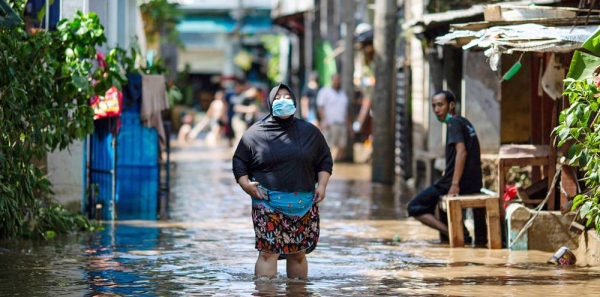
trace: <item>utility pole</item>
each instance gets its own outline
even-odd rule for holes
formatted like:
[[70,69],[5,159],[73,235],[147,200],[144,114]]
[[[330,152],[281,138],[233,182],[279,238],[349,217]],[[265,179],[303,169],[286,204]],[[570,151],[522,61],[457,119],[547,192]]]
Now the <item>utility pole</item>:
[[395,52],[397,17],[397,0],[376,0],[375,5],[374,41],[375,59],[375,77],[376,81],[372,104],[373,114],[373,141],[372,182],[389,185],[393,185],[395,181],[394,125],[395,105]]
[[[354,107],[354,86],[353,77],[355,68],[354,65],[354,36],[355,20],[356,0],[349,0],[344,2],[343,9],[343,21],[345,25],[344,47],[343,58],[342,56],[341,78],[342,88],[345,92],[349,101],[347,110],[348,116],[352,116],[355,114]],[[354,137],[350,137],[350,133],[349,133],[346,150],[344,151],[345,155],[342,157],[348,161],[353,161],[354,157],[353,147]]]

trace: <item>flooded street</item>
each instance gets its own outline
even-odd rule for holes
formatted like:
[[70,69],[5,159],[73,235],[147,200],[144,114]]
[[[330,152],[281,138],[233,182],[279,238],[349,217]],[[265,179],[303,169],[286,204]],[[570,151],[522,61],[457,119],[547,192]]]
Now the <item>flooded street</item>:
[[279,278],[272,280],[254,280],[253,273],[257,253],[254,248],[254,233],[250,216],[250,200],[235,182],[231,173],[230,150],[224,147],[212,148],[192,144],[184,147],[174,147],[171,157],[174,163],[171,190],[170,219],[162,221],[122,221],[107,225],[104,231],[41,242],[20,240],[0,242],[0,296],[374,296],[597,296],[600,286],[600,269],[586,267],[560,268],[544,264],[552,254],[537,251],[517,252],[479,248],[452,249],[438,242],[438,234],[412,219],[406,218],[405,206],[410,196],[388,188],[370,186],[369,165],[336,164],[325,201],[321,205],[321,236],[317,249],[307,257],[309,262],[309,279],[305,281],[285,279],[285,262],[279,262]]

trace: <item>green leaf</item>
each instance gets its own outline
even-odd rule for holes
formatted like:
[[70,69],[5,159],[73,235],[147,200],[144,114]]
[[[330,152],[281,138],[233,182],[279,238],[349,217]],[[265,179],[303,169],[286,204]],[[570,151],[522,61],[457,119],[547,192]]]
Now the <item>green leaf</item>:
[[588,155],[587,151],[582,151],[581,158],[580,156],[579,163],[579,167],[583,168],[587,163],[588,161]]
[[590,210],[592,207],[592,201],[586,201],[581,207],[580,211],[579,212],[581,218],[583,218],[587,216],[590,211]]
[[593,221],[594,218],[590,216],[587,220],[586,223],[586,227],[589,227]]
[[77,76],[73,76],[73,83],[77,88],[82,90],[85,91],[89,89],[90,85],[88,81],[87,77],[76,75]]
[[579,146],[578,144],[574,144],[568,148],[568,157],[570,158],[574,158],[580,150]]
[[569,138],[570,138],[570,129],[567,127],[563,127],[558,131],[558,135],[561,139],[566,140]]
[[574,197],[573,202],[572,209],[570,210],[574,211],[583,203],[586,201],[587,198],[588,197],[582,194],[579,194]]
[[569,127],[571,127],[573,124],[576,118],[575,119],[575,114],[571,113],[567,115],[566,120],[566,125]]
[[597,56],[600,56],[600,27],[596,29],[596,31],[590,36],[589,36],[587,40],[583,43],[582,48],[583,48],[589,51]]
[[585,53],[579,51],[575,51],[571,63],[569,71],[566,77],[578,80],[581,79],[588,79],[592,78],[592,74],[594,70],[600,63],[600,57],[598,57]]

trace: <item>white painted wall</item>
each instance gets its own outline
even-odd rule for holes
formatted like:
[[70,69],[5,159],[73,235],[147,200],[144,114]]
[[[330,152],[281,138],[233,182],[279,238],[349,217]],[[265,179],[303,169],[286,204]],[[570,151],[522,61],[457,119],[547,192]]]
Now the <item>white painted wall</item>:
[[[72,203],[81,203],[83,195],[84,174],[83,171],[83,160],[84,146],[82,141],[76,141],[66,149],[61,151],[55,151],[47,154],[47,167],[48,177],[52,184],[52,188],[55,193],[55,197],[58,202],[64,205]],[[88,0],[62,0],[61,6],[61,18],[65,18],[69,19],[73,18],[78,10],[86,13],[88,10]]]
[[[429,106],[429,68],[427,60],[423,53],[422,42],[413,35],[408,40],[408,49],[407,54],[411,68],[412,82],[411,88],[412,94],[413,148],[414,151],[428,151],[433,150],[433,152],[439,153],[438,145],[439,137],[433,137],[438,139],[432,139],[430,133],[435,133],[434,135],[441,135],[441,132],[435,131],[430,131],[430,127],[441,131],[441,125],[435,125],[435,120],[432,116]],[[424,5],[422,1],[414,0],[404,2],[408,4],[406,11],[406,16],[407,22],[414,19],[422,19],[424,12]],[[440,154],[443,155],[443,146]]]

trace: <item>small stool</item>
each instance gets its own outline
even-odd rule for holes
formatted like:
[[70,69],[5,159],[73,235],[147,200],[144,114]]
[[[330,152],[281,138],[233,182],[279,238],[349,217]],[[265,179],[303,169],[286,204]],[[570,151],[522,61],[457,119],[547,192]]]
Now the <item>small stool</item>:
[[486,208],[486,214],[488,248],[493,249],[501,249],[502,247],[500,228],[499,197],[480,194],[468,195],[450,197],[443,197],[442,202],[446,205],[449,230],[450,247],[464,247],[463,212],[461,211],[465,208]]

